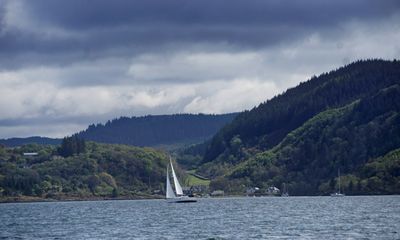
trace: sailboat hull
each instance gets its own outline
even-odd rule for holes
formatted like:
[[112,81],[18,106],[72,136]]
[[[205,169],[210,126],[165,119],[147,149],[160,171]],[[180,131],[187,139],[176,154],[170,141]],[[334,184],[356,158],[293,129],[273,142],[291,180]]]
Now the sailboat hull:
[[184,200],[176,200],[175,203],[186,203],[197,202],[197,200],[193,199],[186,199]]
[[197,202],[197,199],[193,197],[181,196],[183,197],[170,198],[166,200],[170,203],[186,203]]
[[334,197],[343,197],[346,195],[339,193],[333,193],[329,196]]

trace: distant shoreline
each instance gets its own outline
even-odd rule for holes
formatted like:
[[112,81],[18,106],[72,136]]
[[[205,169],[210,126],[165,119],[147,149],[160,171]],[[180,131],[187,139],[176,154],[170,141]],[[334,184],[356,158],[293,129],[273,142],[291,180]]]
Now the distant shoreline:
[[94,196],[90,197],[75,197],[71,196],[67,197],[52,198],[36,197],[30,196],[8,197],[1,197],[0,200],[0,204],[5,203],[23,203],[44,202],[61,202],[82,201],[98,201],[119,200],[136,200],[157,199],[163,199],[164,197],[157,195],[153,195],[155,196],[128,196],[114,197],[116,198],[110,197],[98,197]]
[[[76,202],[85,201],[104,201],[117,200],[115,201],[122,200],[154,200],[165,199],[165,197],[160,195],[156,195],[154,196],[126,196],[114,198],[110,197],[88,197],[80,198],[76,197],[54,198],[47,198],[26,196],[18,197],[4,197],[0,198],[0,204],[13,203],[19,203],[52,202],[69,202],[78,201]],[[203,199],[208,199],[213,198],[211,199],[228,198],[279,198],[282,196],[260,196],[252,197],[254,196],[236,195],[224,195],[226,196],[207,197]],[[348,195],[345,197],[353,197],[374,196],[400,196],[400,195],[396,194],[390,195],[384,194],[382,195]],[[331,197],[328,195],[323,195],[321,196],[297,196],[283,197],[283,198],[306,197]]]

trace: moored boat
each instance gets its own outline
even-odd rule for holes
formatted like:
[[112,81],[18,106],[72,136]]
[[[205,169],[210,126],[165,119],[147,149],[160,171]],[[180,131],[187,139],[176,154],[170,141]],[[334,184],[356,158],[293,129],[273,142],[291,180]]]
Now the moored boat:
[[341,193],[341,189],[340,174],[340,169],[338,169],[338,192],[333,193],[329,196],[334,197],[343,197],[346,195],[343,193]]

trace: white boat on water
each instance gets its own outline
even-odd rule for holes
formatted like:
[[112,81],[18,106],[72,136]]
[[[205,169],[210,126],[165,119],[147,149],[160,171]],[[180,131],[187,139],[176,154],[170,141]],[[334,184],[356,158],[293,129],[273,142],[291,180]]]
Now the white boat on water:
[[289,197],[289,194],[285,183],[283,183],[283,187],[281,195],[281,197]]
[[330,196],[333,197],[343,197],[346,195],[340,192],[341,187],[340,176],[340,169],[338,169],[338,192],[333,193],[332,192]]
[[183,191],[174,170],[171,159],[170,160],[171,171],[172,173],[175,190],[175,193],[171,185],[170,181],[169,172],[169,168],[167,164],[167,167],[166,186],[166,200],[169,202],[183,203],[192,202],[197,202],[197,198],[187,196],[183,194]]

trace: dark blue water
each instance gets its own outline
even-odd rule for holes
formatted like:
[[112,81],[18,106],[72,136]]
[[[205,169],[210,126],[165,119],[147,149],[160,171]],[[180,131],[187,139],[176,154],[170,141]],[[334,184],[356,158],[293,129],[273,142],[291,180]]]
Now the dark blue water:
[[245,198],[201,199],[196,203],[179,204],[166,202],[162,200],[110,201],[84,202],[24,203],[0,204],[0,239],[182,239],[362,239],[400,239],[400,196],[368,196],[364,197],[345,197],[341,198],[321,197],[297,197],[281,198],[277,197],[261,198]]

